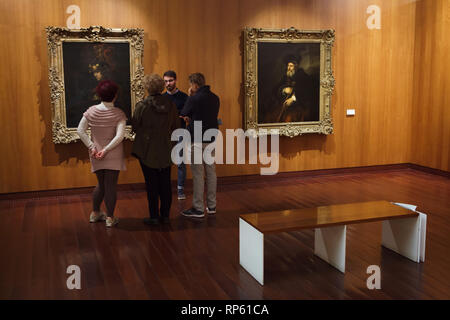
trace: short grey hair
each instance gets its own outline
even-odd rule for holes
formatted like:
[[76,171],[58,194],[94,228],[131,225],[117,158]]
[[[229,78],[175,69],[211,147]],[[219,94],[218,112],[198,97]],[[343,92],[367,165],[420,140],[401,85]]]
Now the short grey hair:
[[192,83],[196,84],[200,87],[204,86],[206,82],[205,83],[205,78],[203,74],[201,73],[194,73],[190,75],[189,76],[189,81]]

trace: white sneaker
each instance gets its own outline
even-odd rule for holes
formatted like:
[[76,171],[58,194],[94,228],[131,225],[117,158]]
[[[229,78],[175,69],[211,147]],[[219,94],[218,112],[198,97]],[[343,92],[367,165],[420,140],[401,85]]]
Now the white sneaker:
[[106,227],[112,227],[118,224],[119,220],[118,218],[114,217],[107,217],[106,220]]
[[96,212],[91,212],[90,219],[89,218],[90,223],[94,223],[100,221],[105,221],[106,219],[106,214],[104,212],[94,213]]
[[185,200],[186,198],[186,196],[184,192],[184,189],[178,189],[177,193],[178,199],[179,200]]

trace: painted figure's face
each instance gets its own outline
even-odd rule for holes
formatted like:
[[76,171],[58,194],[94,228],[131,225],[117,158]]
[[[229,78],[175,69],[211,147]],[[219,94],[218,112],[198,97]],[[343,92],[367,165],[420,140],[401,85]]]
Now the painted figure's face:
[[287,65],[287,70],[286,72],[287,76],[292,77],[295,73],[296,69],[295,71],[295,64],[291,62],[290,61]]
[[95,71],[94,73],[94,77],[99,81],[103,78],[103,76],[101,72],[102,71]]
[[171,92],[172,91],[176,88],[176,79],[172,77],[166,76],[164,76],[165,88],[166,86],[167,91]]
[[290,71],[295,71],[295,67],[294,63],[290,62],[289,62],[287,66],[289,72]]

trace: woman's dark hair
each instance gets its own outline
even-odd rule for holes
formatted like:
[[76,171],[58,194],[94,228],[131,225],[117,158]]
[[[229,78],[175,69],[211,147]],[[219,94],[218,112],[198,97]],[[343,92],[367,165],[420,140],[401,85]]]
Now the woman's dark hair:
[[117,84],[114,82],[110,80],[102,80],[97,86],[95,90],[100,99],[105,102],[110,102],[113,100],[117,93],[119,88]]

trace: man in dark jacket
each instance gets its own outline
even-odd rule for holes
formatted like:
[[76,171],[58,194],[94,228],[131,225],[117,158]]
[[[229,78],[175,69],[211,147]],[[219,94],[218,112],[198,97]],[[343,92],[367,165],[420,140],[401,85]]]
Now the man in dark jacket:
[[[177,109],[180,114],[188,97],[188,95],[177,88],[177,76],[175,72],[171,70],[169,70],[164,73],[163,78],[165,83],[166,91],[163,95],[170,98],[176,105]],[[186,199],[184,191],[184,187],[186,175],[186,166],[184,162],[183,162],[177,166],[177,190],[178,200],[182,200]],[[185,120],[180,119],[180,128],[186,128]],[[180,156],[184,156],[183,155],[181,150]]]
[[[150,219],[144,219],[144,223],[149,224],[158,224],[160,217],[164,223],[169,222],[169,215],[172,199],[170,177],[170,171],[172,163],[171,158],[171,151],[172,147],[171,134],[179,125],[178,113],[175,104],[167,97],[160,94],[164,88],[164,81],[158,74],[152,74],[144,78],[144,84],[149,94],[147,98],[137,104],[132,119],[132,126],[133,130],[136,134],[133,145],[132,154],[139,159],[145,180],[149,207]],[[158,211],[159,199],[161,203],[160,208]]]
[[[211,215],[216,213],[216,195],[217,181],[215,167],[215,163],[209,164],[205,163],[202,156],[201,163],[194,163],[194,157],[196,150],[203,155],[203,151],[212,141],[203,140],[204,133],[209,129],[218,129],[218,123],[217,119],[220,105],[219,97],[210,91],[210,86],[205,85],[205,77],[200,73],[194,73],[189,76],[190,87],[189,92],[190,97],[188,98],[182,111],[181,115],[187,122],[192,141],[192,155],[191,170],[193,178],[193,197],[192,208],[181,212],[185,216],[199,218],[204,218],[204,204],[203,200],[205,179],[204,172],[206,173],[207,197],[207,212]],[[196,121],[201,121],[202,125],[201,137],[194,134],[194,126]]]

